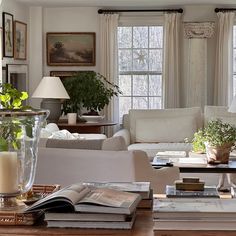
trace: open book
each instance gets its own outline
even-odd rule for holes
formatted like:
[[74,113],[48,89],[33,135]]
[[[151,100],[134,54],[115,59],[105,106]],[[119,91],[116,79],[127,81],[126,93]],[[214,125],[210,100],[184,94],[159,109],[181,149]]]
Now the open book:
[[124,192],[116,190],[103,188],[98,188],[81,184],[74,184],[52,194],[38,201],[27,209],[26,212],[38,210],[48,210],[66,212],[70,211],[75,212],[109,213],[122,214],[127,214],[129,215],[133,213],[141,199],[139,194]]

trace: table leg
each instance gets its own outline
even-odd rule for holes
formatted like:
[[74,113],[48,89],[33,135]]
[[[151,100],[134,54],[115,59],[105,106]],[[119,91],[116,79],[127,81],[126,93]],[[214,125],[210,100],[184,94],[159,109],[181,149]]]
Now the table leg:
[[235,188],[236,186],[232,181],[231,178],[231,174],[227,173],[226,176],[227,174],[227,179],[228,183],[230,186]]
[[226,176],[225,175],[227,174],[224,173],[220,175],[217,187],[218,190],[222,188],[224,184],[224,181]]

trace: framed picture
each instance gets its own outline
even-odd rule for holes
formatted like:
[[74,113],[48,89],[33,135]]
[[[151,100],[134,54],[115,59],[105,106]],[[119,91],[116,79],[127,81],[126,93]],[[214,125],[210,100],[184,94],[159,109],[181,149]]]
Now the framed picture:
[[14,87],[20,91],[24,91],[28,92],[28,66],[24,64],[7,64],[6,67],[7,83],[9,83],[13,85]]
[[24,23],[19,21],[14,21],[14,57],[15,59],[26,60],[27,54],[27,24]]
[[47,33],[47,64],[51,66],[95,66],[95,33],[81,33],[73,32],[71,33]]
[[14,55],[13,35],[13,15],[5,12],[2,13],[3,19],[3,56],[6,57],[13,57]]
[[1,82],[2,84],[6,83],[7,79],[6,81],[6,67],[4,67],[6,66],[2,67],[2,78]]

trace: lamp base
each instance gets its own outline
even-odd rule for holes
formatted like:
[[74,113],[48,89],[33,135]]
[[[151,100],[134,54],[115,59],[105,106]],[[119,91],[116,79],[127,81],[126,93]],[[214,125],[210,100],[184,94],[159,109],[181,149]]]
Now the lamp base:
[[41,108],[45,109],[50,111],[50,113],[47,119],[50,122],[56,122],[54,123],[58,122],[59,118],[61,115],[61,103],[60,99],[43,99],[41,103]]

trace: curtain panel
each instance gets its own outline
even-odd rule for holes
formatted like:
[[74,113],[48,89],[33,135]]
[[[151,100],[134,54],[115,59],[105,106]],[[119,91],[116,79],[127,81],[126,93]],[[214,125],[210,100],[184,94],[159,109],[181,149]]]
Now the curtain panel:
[[179,53],[180,43],[180,27],[181,13],[164,13],[164,47],[163,66],[164,64],[163,73],[163,83],[164,89],[163,87],[164,97],[164,108],[178,108],[180,105],[180,91],[179,93],[180,85],[180,57]]
[[233,25],[235,12],[217,12],[218,20],[217,38],[216,47],[216,57],[215,70],[214,93],[214,105],[223,106],[228,106],[231,102],[233,95],[233,53],[232,55],[233,47]]
[[[100,17],[100,73],[107,78],[107,80],[113,83],[118,84],[118,78],[117,76],[118,68],[117,61],[118,63],[117,47],[118,43],[117,36],[118,21],[119,15],[117,14],[101,14]],[[114,109],[115,107],[118,108],[118,100],[115,96],[110,102],[108,106],[104,109],[106,119],[111,121],[118,122],[119,118],[118,109]],[[109,127],[106,133],[108,137],[112,136],[113,132],[113,128]]]

